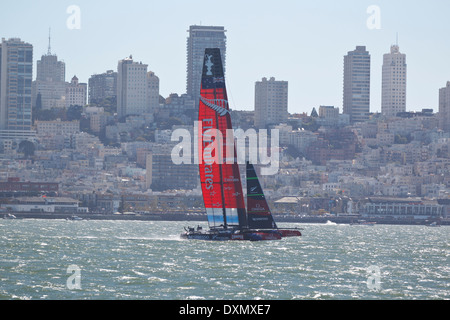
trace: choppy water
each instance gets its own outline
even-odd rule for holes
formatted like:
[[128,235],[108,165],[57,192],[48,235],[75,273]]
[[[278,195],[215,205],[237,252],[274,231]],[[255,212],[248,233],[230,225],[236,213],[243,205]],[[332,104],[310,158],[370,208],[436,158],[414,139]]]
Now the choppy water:
[[30,220],[0,220],[0,299],[230,299],[450,299],[450,227],[431,228],[424,226],[357,226],[326,224],[284,225],[304,227],[302,238],[287,238],[280,241],[256,242],[215,242],[180,240],[179,236],[187,222],[97,221]]

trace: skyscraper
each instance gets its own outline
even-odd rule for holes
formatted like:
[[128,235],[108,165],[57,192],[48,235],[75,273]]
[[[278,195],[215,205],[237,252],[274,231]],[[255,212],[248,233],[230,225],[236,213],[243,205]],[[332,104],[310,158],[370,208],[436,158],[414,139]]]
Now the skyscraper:
[[100,74],[95,74],[90,77],[88,82],[89,88],[89,104],[97,104],[101,103],[104,99],[111,98],[116,99],[117,93],[117,73],[112,70],[108,70],[107,72]]
[[119,117],[124,117],[130,115],[141,115],[145,113],[149,113],[147,99],[148,101],[148,92],[147,69],[148,65],[136,62],[133,61],[132,56],[128,58],[123,59],[118,62],[117,83],[117,111]]
[[62,61],[58,61],[57,56],[51,53],[50,36],[49,37],[48,54],[42,55],[41,60],[37,60],[36,79],[32,85],[32,104],[34,108],[36,105],[36,98],[39,93],[41,96],[41,109],[61,108],[65,107],[66,82],[65,81],[65,63]]
[[49,42],[47,54],[42,55],[41,60],[37,60],[37,69],[36,80],[46,81],[61,82],[65,82],[65,63],[62,61],[58,61],[57,56],[51,53],[51,39],[49,34]]
[[14,132],[27,131],[31,131],[32,117],[32,102],[31,104],[32,79],[33,48],[31,44],[23,42],[18,38],[12,38],[6,41],[3,37],[0,47],[0,130],[5,130],[10,131],[9,135],[14,136]]
[[218,26],[194,26],[189,27],[189,36],[187,39],[187,74],[186,93],[194,98],[195,103],[197,103],[199,99],[201,75],[205,50],[205,48],[219,48],[221,52],[222,61],[225,71],[226,53],[226,36],[224,27]]
[[351,123],[367,121],[369,119],[370,107],[370,55],[365,46],[357,46],[354,51],[349,51],[347,55],[344,58],[344,70],[343,93],[343,113],[349,115]]
[[446,132],[450,132],[450,81],[448,81],[446,85],[446,87],[441,88],[439,91],[439,128]]
[[148,110],[150,113],[154,113],[154,112],[159,105],[159,79],[155,74],[154,72],[150,71],[147,74],[147,82],[148,86],[147,93],[147,98]]
[[276,81],[274,77],[271,77],[269,81],[267,78],[262,78],[262,81],[257,81],[255,84],[255,127],[260,128],[266,128],[267,125],[285,123],[288,117],[288,81]]
[[383,55],[382,78],[382,92],[381,109],[383,116],[390,117],[396,116],[397,113],[406,111],[406,76],[407,72],[406,55],[399,52],[399,46],[396,45],[391,46],[390,53]]

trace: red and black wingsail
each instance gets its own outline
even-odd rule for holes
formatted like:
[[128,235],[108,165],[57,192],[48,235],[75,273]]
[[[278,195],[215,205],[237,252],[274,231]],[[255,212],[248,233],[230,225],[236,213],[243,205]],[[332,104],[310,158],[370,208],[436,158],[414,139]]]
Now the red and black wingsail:
[[247,204],[248,224],[249,228],[254,229],[276,229],[277,227],[272,215],[261,186],[256,173],[254,166],[247,161],[246,169],[247,179]]
[[[220,49],[205,49],[201,85],[199,107],[199,131],[198,141],[200,178],[204,202],[210,227],[224,227],[233,226],[246,227],[247,223],[245,205],[238,164],[236,162],[234,140],[232,129],[231,121]],[[227,157],[227,141],[233,144],[231,147],[234,151],[232,162]]]

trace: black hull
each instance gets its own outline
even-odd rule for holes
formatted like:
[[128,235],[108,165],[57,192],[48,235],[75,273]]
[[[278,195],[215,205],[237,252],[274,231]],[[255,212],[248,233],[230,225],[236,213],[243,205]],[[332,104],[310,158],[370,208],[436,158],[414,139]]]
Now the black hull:
[[263,231],[257,230],[244,230],[228,229],[214,230],[215,229],[207,231],[196,231],[190,230],[180,235],[182,239],[193,240],[220,241],[256,241],[279,240],[282,238],[280,233],[275,230],[267,230]]

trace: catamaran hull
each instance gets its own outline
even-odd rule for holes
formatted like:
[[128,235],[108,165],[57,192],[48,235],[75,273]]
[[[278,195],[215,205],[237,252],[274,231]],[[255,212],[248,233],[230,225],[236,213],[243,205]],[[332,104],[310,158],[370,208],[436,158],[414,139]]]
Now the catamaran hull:
[[289,237],[297,237],[301,236],[301,232],[298,230],[280,229],[276,230],[281,234],[282,238]]
[[216,232],[212,231],[208,232],[186,232],[180,235],[182,239],[195,240],[220,241],[258,241],[279,240],[282,238],[281,234],[277,231],[251,231],[242,233],[222,232]]

